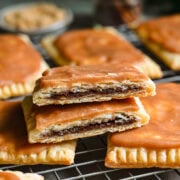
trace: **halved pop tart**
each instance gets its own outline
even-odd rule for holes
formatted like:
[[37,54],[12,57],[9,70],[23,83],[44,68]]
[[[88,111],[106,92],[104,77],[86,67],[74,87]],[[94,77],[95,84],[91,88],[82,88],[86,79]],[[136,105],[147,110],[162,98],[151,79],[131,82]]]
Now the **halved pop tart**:
[[33,103],[39,106],[47,105],[52,104],[68,104],[88,102],[103,101],[108,101],[112,99],[122,99],[139,96],[147,96],[155,94],[155,84],[140,70],[138,68],[127,63],[128,64],[113,64],[99,65],[77,66],[65,66],[51,69],[44,72],[42,77],[36,82],[36,86],[33,95]]
[[80,138],[98,135],[108,132],[113,132],[122,131],[133,128],[138,127],[145,124],[149,122],[149,116],[145,111],[139,99],[135,98],[119,100],[114,100],[106,102],[83,103],[79,104],[65,105],[55,105],[43,106],[39,107],[33,104],[32,103],[32,97],[26,97],[23,102],[23,107],[28,133],[28,138],[30,143],[48,143],[53,142],[53,143]]

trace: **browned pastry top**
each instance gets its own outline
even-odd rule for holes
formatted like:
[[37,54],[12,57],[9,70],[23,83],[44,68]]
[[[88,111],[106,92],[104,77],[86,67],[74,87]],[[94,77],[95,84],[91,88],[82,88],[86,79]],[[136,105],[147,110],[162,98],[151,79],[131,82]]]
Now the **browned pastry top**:
[[141,52],[136,49],[130,44],[122,38],[121,38],[116,35],[105,30],[86,29],[84,30],[76,30],[67,32],[57,38],[54,43],[55,46],[59,51],[62,55],[64,57],[70,61],[70,63],[78,65],[97,64],[101,64],[107,62],[120,62],[143,63],[144,61],[144,57]]
[[66,66],[55,68],[48,70],[43,73],[43,77],[39,80],[39,84],[40,88],[57,86],[67,86],[71,87],[73,83],[88,83],[93,84],[97,83],[118,82],[125,81],[142,82],[148,80],[148,77],[143,73],[139,70],[133,66],[129,64],[110,64],[108,65],[104,65],[98,66],[100,65],[79,66]]
[[97,117],[99,115],[108,114],[108,113],[112,114],[116,112],[137,112],[140,108],[137,104],[134,98],[131,99],[115,100],[114,100],[107,102],[105,102],[83,103],[74,105],[52,106],[54,105],[46,106],[40,106],[42,107],[33,106],[32,113],[35,114],[36,128],[40,130],[52,125],[59,125],[66,124],[73,121],[79,120],[81,121]]
[[15,173],[5,172],[0,172],[0,180],[20,180],[20,179]]
[[3,151],[11,153],[23,154],[27,154],[36,153],[40,152],[49,146],[52,146],[49,144],[29,144],[27,140],[26,127],[25,125],[23,113],[21,109],[21,102],[10,102],[0,101],[0,151]]
[[38,52],[29,45],[27,44],[19,37],[15,35],[6,34],[4,35],[0,35],[0,87],[1,87],[15,83],[22,83],[24,82],[40,69],[40,64],[42,60],[42,58]]
[[179,95],[180,89],[180,84],[166,83],[168,84],[161,84],[157,85],[157,95],[153,97],[141,98],[143,104],[145,108],[151,117],[149,124],[143,127],[125,132],[121,133],[117,133],[113,134],[110,138],[110,142],[116,146],[135,147],[159,148],[176,148],[176,147],[180,148],[180,93]]
[[169,16],[156,19],[150,20],[141,24],[138,28],[138,32],[148,40],[157,43],[164,48],[172,52],[179,53],[180,53],[180,14],[177,15]]

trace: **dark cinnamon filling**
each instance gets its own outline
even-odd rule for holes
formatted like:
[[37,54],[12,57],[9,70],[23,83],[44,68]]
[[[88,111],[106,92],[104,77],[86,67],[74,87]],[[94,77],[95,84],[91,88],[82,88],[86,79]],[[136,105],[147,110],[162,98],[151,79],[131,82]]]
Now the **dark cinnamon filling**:
[[81,133],[92,130],[100,129],[110,127],[114,127],[122,125],[126,125],[131,124],[137,121],[138,121],[135,116],[125,114],[125,113],[120,114],[125,117],[124,118],[116,117],[115,118],[110,120],[106,122],[95,123],[91,123],[84,126],[75,126],[71,128],[58,131],[53,129],[46,133],[42,133],[41,135],[44,139],[45,138],[56,136],[61,136],[74,133]]
[[132,92],[134,93],[142,90],[143,88],[141,86],[131,85],[125,86],[127,85],[122,85],[124,86],[113,88],[101,89],[95,88],[97,89],[90,89],[84,92],[75,92],[69,91],[63,92],[56,94],[57,93],[51,94],[52,95],[48,98],[59,99],[65,97],[65,98],[69,97],[68,98],[80,97],[90,95],[98,95],[96,94],[103,95],[109,95],[117,93],[127,93]]

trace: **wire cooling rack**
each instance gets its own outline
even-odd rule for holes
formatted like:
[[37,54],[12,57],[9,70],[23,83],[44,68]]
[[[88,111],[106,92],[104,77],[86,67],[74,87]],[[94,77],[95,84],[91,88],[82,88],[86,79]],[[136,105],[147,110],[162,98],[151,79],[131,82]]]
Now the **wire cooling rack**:
[[149,169],[112,169],[104,167],[104,159],[106,151],[106,135],[101,135],[103,136],[99,136],[88,138],[78,140],[77,149],[75,160],[74,164],[70,166],[48,165],[38,165],[30,166],[16,165],[12,165],[0,166],[0,169],[7,170],[11,170],[27,172],[35,172],[44,176],[46,180],[61,180],[59,179],[68,180],[118,180],[122,179],[131,180],[139,179],[156,180],[180,180],[180,170],[151,168]]
[[[45,178],[45,180],[61,180],[59,179],[68,180],[118,180],[122,179],[131,180],[139,179],[146,180],[180,180],[180,169],[161,169],[157,168],[135,169],[112,169],[104,167],[104,160],[106,152],[106,135],[97,136],[89,138],[79,139],[77,145],[75,160],[74,164],[70,166],[50,165],[35,165],[31,166],[27,165],[26,166],[20,165],[4,165],[0,166],[0,169],[5,170],[13,170],[27,172],[34,172],[43,175]],[[140,49],[156,61],[160,65],[162,69],[164,74],[163,78],[155,81],[156,83],[167,82],[180,82],[180,73],[172,71],[159,61],[159,59],[145,48],[134,33],[125,26],[121,26],[118,30],[131,42],[138,48]],[[50,66],[55,66],[51,60],[39,45],[39,38],[33,38],[32,40],[35,46],[42,54]]]

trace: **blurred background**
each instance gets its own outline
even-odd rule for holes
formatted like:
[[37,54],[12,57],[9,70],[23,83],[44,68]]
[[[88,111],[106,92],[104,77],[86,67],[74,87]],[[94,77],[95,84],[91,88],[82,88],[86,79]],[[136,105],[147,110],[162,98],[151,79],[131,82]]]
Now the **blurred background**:
[[[140,8],[140,12],[143,16],[141,17],[150,17],[163,15],[175,13],[180,12],[180,1],[178,0],[47,0],[49,1],[45,1],[46,2],[51,2],[61,6],[70,8],[73,11],[74,15],[74,21],[72,26],[75,28],[76,27],[88,27],[97,24],[112,25],[117,26],[121,24],[122,24],[122,15],[119,14],[125,11],[123,10],[130,11],[136,9],[135,11],[139,11],[138,8]],[[40,1],[34,0],[25,0],[27,1],[19,0],[0,0],[0,7],[2,8],[12,4],[15,4],[23,2],[43,2],[43,1],[39,0]],[[133,12],[135,17],[134,18],[139,15],[138,12]],[[124,4],[128,5],[129,7],[124,8]]]

